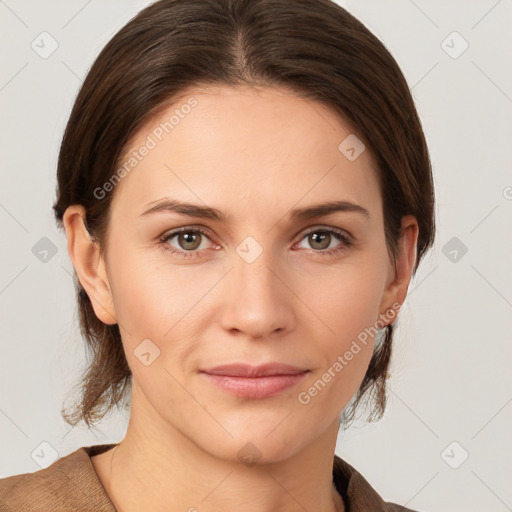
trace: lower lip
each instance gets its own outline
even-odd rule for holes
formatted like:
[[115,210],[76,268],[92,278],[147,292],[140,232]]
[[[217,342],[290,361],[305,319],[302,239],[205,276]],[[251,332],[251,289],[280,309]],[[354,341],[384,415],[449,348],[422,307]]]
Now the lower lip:
[[296,385],[303,379],[308,372],[307,371],[302,373],[293,375],[281,375],[258,377],[239,377],[202,373],[208,380],[223,390],[240,397],[249,398],[265,398],[277,395],[283,391]]

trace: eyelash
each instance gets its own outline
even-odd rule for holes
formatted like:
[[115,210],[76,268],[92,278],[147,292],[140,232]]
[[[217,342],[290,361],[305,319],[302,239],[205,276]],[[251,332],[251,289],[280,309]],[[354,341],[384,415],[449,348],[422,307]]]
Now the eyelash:
[[[342,243],[332,249],[326,250],[319,250],[311,249],[315,254],[319,254],[323,256],[331,256],[336,255],[350,248],[353,242],[353,237],[340,230],[332,228],[325,229],[316,227],[305,232],[299,242],[312,233],[320,233],[333,235],[338,240]],[[196,257],[199,251],[181,251],[170,246],[167,242],[176,236],[184,232],[191,233],[200,233],[209,239],[209,233],[200,228],[184,227],[164,234],[159,240],[160,245],[166,250],[185,258]]]

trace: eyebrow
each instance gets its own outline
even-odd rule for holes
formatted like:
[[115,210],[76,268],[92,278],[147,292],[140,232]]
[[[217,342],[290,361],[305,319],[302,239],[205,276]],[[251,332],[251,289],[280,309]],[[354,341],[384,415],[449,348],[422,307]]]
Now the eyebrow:
[[[161,212],[176,213],[198,218],[204,218],[226,223],[227,217],[224,213],[215,208],[165,198],[147,204],[152,206],[147,210],[143,212],[140,216],[145,216]],[[340,201],[332,201],[309,206],[304,208],[299,208],[291,210],[289,217],[293,221],[312,219],[318,217],[325,216],[337,212],[341,212],[358,213],[370,218],[370,214],[367,209],[357,204],[342,200]]]

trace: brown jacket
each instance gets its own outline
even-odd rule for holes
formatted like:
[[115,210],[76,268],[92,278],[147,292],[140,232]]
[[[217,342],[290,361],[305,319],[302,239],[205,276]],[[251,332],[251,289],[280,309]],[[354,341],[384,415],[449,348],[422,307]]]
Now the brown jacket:
[[[91,463],[90,457],[114,447],[114,444],[83,447],[55,462],[46,469],[0,479],[0,512],[116,512]],[[333,470],[333,481],[344,501],[346,512],[415,512],[402,506],[385,502],[364,478],[351,465],[335,455]]]

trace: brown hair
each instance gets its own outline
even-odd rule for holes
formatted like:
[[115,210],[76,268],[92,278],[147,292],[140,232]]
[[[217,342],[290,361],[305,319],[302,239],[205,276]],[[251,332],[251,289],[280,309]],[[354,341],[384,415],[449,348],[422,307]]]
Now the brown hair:
[[[155,113],[191,85],[215,84],[289,87],[304,97],[326,104],[351,124],[376,160],[383,203],[386,244],[393,260],[397,254],[403,216],[409,214],[416,216],[419,227],[415,272],[424,254],[433,243],[435,230],[433,181],[427,145],[408,85],[398,65],[382,43],[360,22],[331,0],[160,0],[141,11],[108,42],[92,66],[78,94],[65,130],[59,154],[57,197],[53,208],[59,225],[68,206],[78,203],[86,208],[86,227],[104,254],[112,193],[99,200],[94,192],[114,175],[129,141]],[[131,373],[125,357],[118,326],[103,324],[95,315],[89,298],[75,274],[81,330],[92,356],[91,363],[80,383],[81,397],[70,414],[63,411],[64,420],[73,425],[83,420],[90,426],[121,402],[131,384]],[[368,421],[382,418],[386,403],[386,380],[392,345],[393,323],[387,327],[384,340],[377,345],[362,384],[344,413],[348,426],[362,397],[370,395],[376,402]]]

